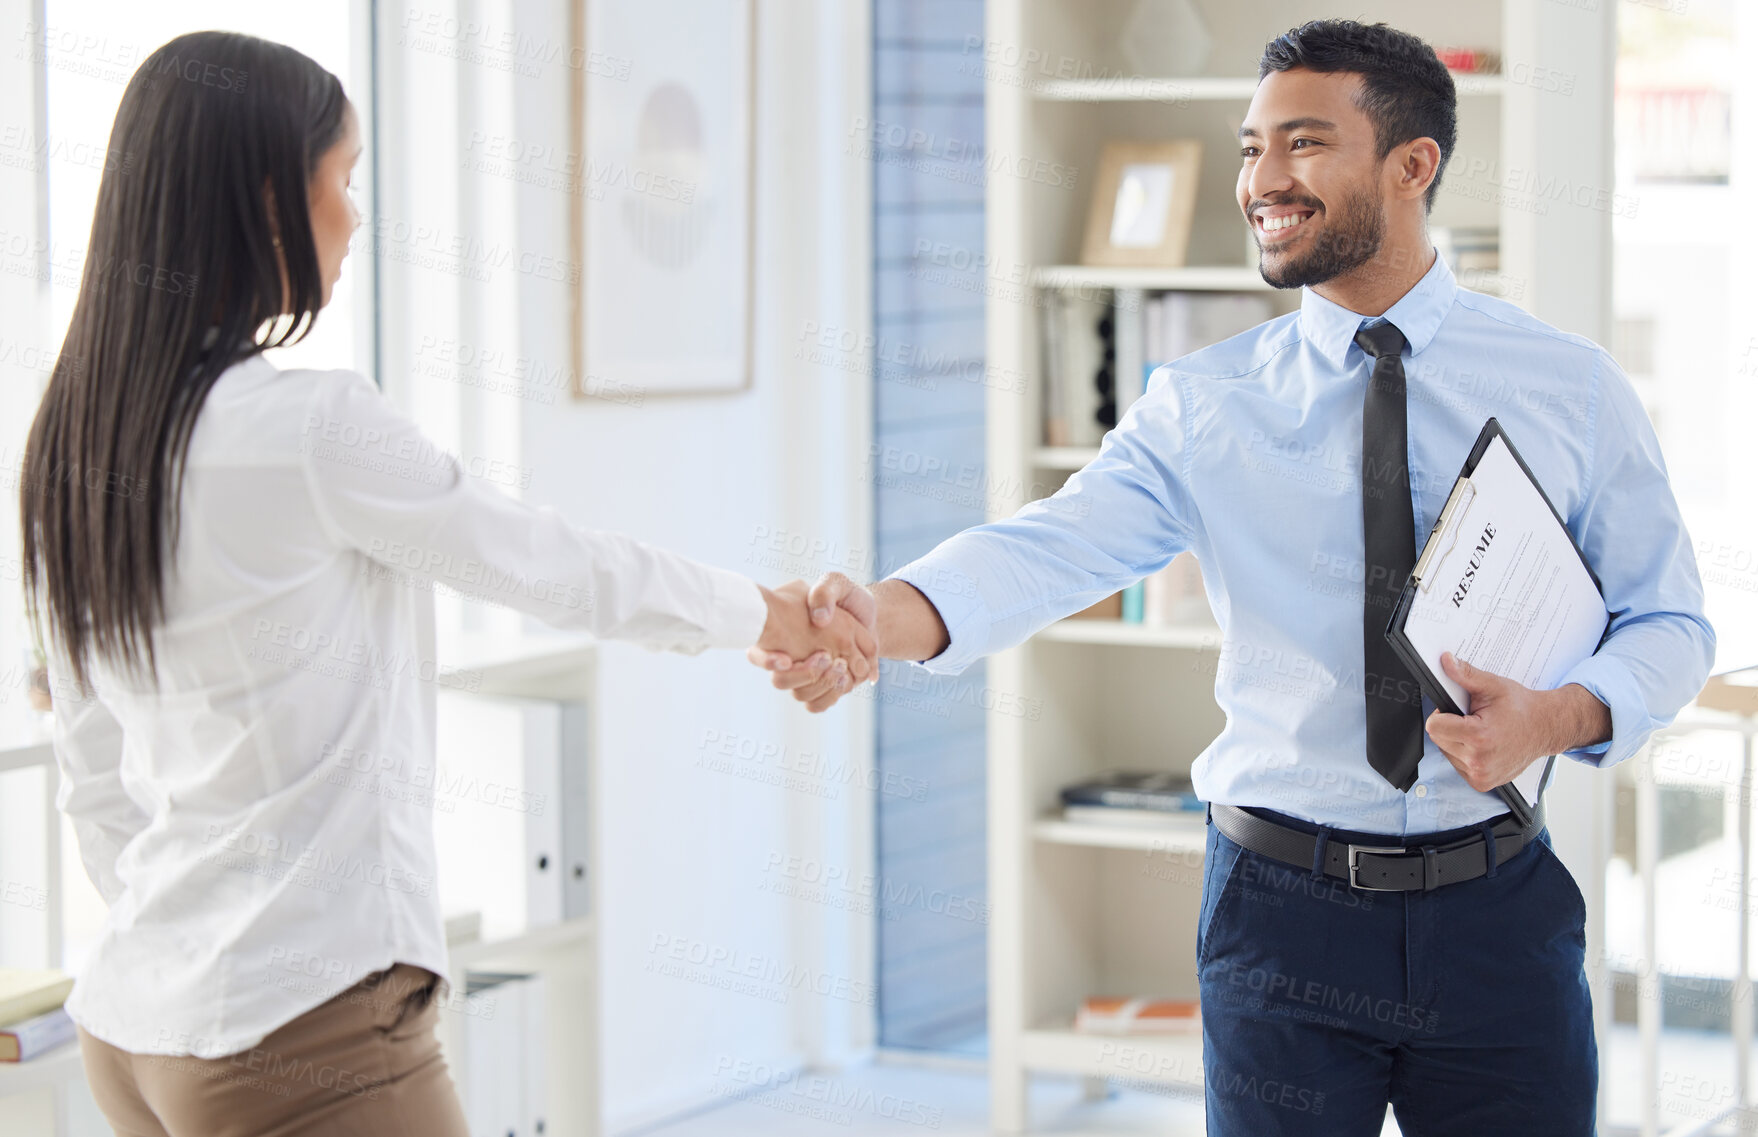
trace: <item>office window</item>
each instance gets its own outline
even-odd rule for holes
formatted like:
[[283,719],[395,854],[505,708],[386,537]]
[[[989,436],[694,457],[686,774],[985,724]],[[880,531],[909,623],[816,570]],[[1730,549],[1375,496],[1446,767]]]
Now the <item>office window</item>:
[[[102,169],[88,158],[103,151],[126,80],[145,57],[171,37],[194,30],[219,29],[255,35],[295,47],[341,78],[360,117],[365,139],[370,139],[370,118],[363,92],[367,44],[355,42],[352,6],[339,1],[299,5],[239,4],[225,0],[180,0],[176,5],[145,5],[124,0],[48,0],[44,27],[36,40],[47,77],[48,136],[52,141],[49,166],[49,235],[53,265],[51,285],[53,339],[58,343],[71,315]],[[350,367],[369,371],[370,343],[355,323],[356,308],[370,297],[370,278],[352,256],[326,309],[305,341],[272,357],[281,367]],[[355,180],[355,202],[366,210],[371,156],[364,153]]]
[[[1615,113],[1617,195],[1630,205],[1614,218],[1614,352],[1640,393],[1656,428],[1692,537],[1719,643],[1717,670],[1758,663],[1758,470],[1748,438],[1758,405],[1758,321],[1753,315],[1748,248],[1710,219],[1742,216],[1758,196],[1758,140],[1738,123],[1758,109],[1741,69],[1758,43],[1758,27],[1726,0],[1678,5],[1620,4]],[[1613,992],[1611,1040],[1603,1060],[1610,1096],[1607,1125],[1633,1128],[1643,1123],[1644,1095],[1656,1094],[1660,1130],[1704,1122],[1735,1100],[1737,1082],[1730,1028],[1735,1005],[1736,921],[1741,891],[1750,887],[1737,858],[1741,812],[1754,808],[1740,793],[1738,735],[1705,730],[1655,744],[1649,762],[1619,767],[1613,855],[1607,874],[1606,948]],[[1644,999],[1659,1003],[1661,1029],[1657,1085],[1642,1081],[1636,1020]],[[1638,833],[1657,846],[1654,952],[1646,951]]]

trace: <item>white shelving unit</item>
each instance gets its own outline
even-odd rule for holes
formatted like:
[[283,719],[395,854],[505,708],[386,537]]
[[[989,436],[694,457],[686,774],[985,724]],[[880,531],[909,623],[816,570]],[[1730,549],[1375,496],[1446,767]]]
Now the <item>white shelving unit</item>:
[[[540,973],[544,982],[545,1131],[591,1137],[600,1131],[600,976],[596,920],[589,915],[448,945],[449,981],[455,995],[465,991],[467,970]],[[586,702],[587,727],[589,862],[596,913],[596,875],[602,865],[597,780],[597,647],[591,636],[543,631],[505,636],[476,634],[441,640],[440,653],[445,674],[468,674],[472,693],[488,697]],[[463,1094],[464,1013],[449,1009],[440,1014],[439,1033],[454,1080]]]
[[546,1132],[591,1137],[599,1131],[599,1033],[595,922],[584,916],[491,941],[467,941],[448,945],[452,998],[440,1017],[440,1038],[454,1082],[463,1093],[464,1013],[453,1008],[462,1006],[468,970],[537,973],[543,977],[545,1002],[550,1011],[544,1018],[543,1053],[545,1057]]
[[58,1091],[72,1080],[83,1077],[83,1067],[79,1044],[75,1040],[26,1062],[0,1064],[0,1098],[46,1088]]
[[1213,622],[1166,625],[1133,624],[1117,620],[1093,619],[1067,619],[1045,628],[1035,637],[1039,642],[1138,647],[1160,647],[1217,650],[1221,641],[1220,628]]
[[[60,966],[64,951],[64,909],[61,873],[63,864],[62,821],[54,802],[59,785],[49,717],[30,709],[23,698],[14,698],[0,710],[0,776],[40,770],[41,799],[40,864],[35,868],[42,873],[44,904],[41,915],[41,954],[24,962],[28,967]],[[52,1137],[66,1137],[73,1110],[73,1096],[83,1075],[83,1063],[77,1042],[71,1042],[23,1063],[0,1063],[0,1130],[9,1122],[7,1101],[18,1095],[48,1093],[47,1113]],[[15,782],[7,784],[6,792],[17,792]]]
[[1188,823],[1131,826],[1082,824],[1066,821],[1055,815],[1049,815],[1038,820],[1033,827],[1033,835],[1039,842],[1095,848],[1124,849],[1146,852],[1203,852],[1206,830],[1201,815],[1194,815]]
[[1050,1022],[1022,1034],[1019,1045],[1023,1061],[1034,1068],[1055,1070],[1087,1077],[1107,1079],[1124,1078],[1149,1080],[1169,1086],[1184,1086],[1196,1091],[1202,1084],[1202,1045],[1200,1035],[1164,1038],[1146,1037],[1119,1038],[1075,1033],[1070,1020]]
[[[1178,827],[1073,824],[1058,817],[1059,787],[1106,768],[1186,769],[1224,724],[1212,692],[1222,635],[1214,622],[1159,627],[1070,618],[990,660],[989,682],[1042,708],[1036,719],[994,714],[989,723],[990,1024],[991,1126],[997,1133],[1027,1130],[1026,1083],[1034,1073],[1120,1079],[1196,1089],[1202,1082],[1200,1037],[1120,1038],[1077,1034],[1071,1024],[1080,1000],[1092,995],[1196,996],[1195,938],[1206,830],[1200,814]],[[1300,294],[1270,290],[1247,257],[1249,238],[1235,200],[1238,126],[1256,86],[1255,63],[1266,40],[1316,14],[1299,0],[1195,1],[1213,40],[1208,76],[1133,78],[1117,44],[1136,0],[987,0],[986,36],[1001,58],[1050,62],[991,69],[986,95],[986,148],[1079,169],[1078,189],[992,174],[987,189],[987,253],[996,263],[1024,265],[1034,289],[1070,289],[1101,303],[1106,289],[1268,292],[1278,312],[1295,310]],[[1195,138],[1204,146],[1188,266],[1174,268],[1105,268],[1076,265],[1100,149],[1105,141]],[[1013,514],[1028,493],[1047,492],[1098,453],[1094,448],[1044,446],[1039,397],[1042,304],[999,294],[988,301],[988,362],[1000,372],[1027,376],[1026,394],[993,388],[988,395],[988,467],[997,484],[1022,486],[1021,499],[995,501],[994,517]],[[1513,91],[1500,76],[1460,77],[1460,141],[1447,176],[1461,192],[1442,192],[1432,223],[1506,228],[1496,196],[1460,182],[1459,171],[1504,169],[1514,156],[1504,144],[1504,106]],[[1505,50],[1508,24],[1531,0],[1479,5],[1369,0],[1357,19],[1386,21],[1442,45]],[[1503,242],[1504,265],[1532,261],[1519,239]],[[1048,72],[1071,61],[1096,78],[1059,78]]]
[[1034,462],[1036,469],[1050,471],[1074,471],[1084,466],[1097,456],[1098,448],[1092,447],[1060,446],[1062,447],[1040,447],[1035,451]]
[[1245,266],[1205,266],[1174,268],[1104,267],[1057,265],[1034,269],[1033,284],[1040,288],[1087,289],[1133,288],[1155,290],[1204,291],[1253,291],[1274,292],[1255,269]]

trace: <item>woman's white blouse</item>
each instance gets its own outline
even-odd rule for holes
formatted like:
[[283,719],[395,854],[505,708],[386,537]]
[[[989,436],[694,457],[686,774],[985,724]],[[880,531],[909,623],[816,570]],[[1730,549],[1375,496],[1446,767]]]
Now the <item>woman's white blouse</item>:
[[680,652],[754,644],[765,623],[765,604],[753,581],[611,533],[586,530],[496,490],[491,470],[465,470],[356,372],[280,371],[259,356],[228,369],[209,394],[191,438],[165,620],[156,638],[158,689],[98,664],[90,698],[70,688],[63,659],[50,658],[61,807],[72,818],[86,870],[109,904],[107,919],[68,1002],[69,1014],[92,1035],[136,1054],[233,1054],[375,971],[401,961],[446,973],[446,954],[436,886],[431,804],[418,794],[379,792],[365,769],[409,770],[433,767],[436,683],[433,586],[493,600],[562,627]]

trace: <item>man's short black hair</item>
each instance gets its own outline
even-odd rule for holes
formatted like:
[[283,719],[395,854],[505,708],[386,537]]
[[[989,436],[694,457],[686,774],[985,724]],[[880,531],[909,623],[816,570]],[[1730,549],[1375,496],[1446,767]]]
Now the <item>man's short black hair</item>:
[[1396,146],[1423,136],[1436,140],[1441,157],[1426,200],[1431,209],[1442,174],[1454,148],[1457,135],[1457,100],[1453,78],[1427,42],[1382,23],[1367,25],[1353,20],[1329,19],[1308,22],[1270,40],[1258,64],[1260,82],[1269,72],[1302,69],[1323,73],[1348,72],[1362,75],[1363,85],[1357,104],[1374,125],[1381,160]]

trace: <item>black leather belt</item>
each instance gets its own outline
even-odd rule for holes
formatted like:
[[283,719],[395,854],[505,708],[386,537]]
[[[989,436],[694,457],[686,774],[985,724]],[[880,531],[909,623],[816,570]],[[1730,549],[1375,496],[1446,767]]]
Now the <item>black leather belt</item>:
[[[1373,891],[1425,891],[1487,875],[1489,841],[1481,830],[1442,845],[1407,843],[1361,844],[1334,838],[1326,840],[1323,869],[1326,875],[1346,881],[1351,887]],[[1221,833],[1247,850],[1311,872],[1318,850],[1318,835],[1270,821],[1231,805],[1211,804],[1210,819]],[[1501,865],[1524,849],[1545,825],[1542,803],[1526,827],[1509,815],[1493,826],[1495,865]]]

